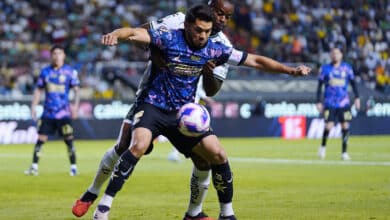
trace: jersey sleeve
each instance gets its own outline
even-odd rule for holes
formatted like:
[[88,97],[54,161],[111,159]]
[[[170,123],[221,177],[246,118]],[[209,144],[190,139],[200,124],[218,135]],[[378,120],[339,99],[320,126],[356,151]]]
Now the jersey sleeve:
[[349,80],[354,80],[355,79],[355,75],[353,69],[349,64],[348,66],[348,74]]
[[41,89],[45,88],[46,84],[45,79],[45,71],[46,70],[42,69],[37,80],[36,85],[37,88],[41,88]]
[[78,79],[78,74],[77,70],[73,70],[72,72],[71,79],[71,87],[79,86],[80,84],[79,77]]
[[[224,81],[226,79],[228,71],[229,65],[230,64],[226,63],[219,66],[215,67],[213,71],[214,77],[219,79],[220,80]],[[217,35],[211,36],[210,35],[210,39],[215,42],[218,42],[228,47],[231,47],[232,49],[232,45],[231,43],[224,33],[221,31],[216,34]]]
[[322,82],[325,80],[325,75],[324,68],[325,70],[324,66],[321,66],[319,70],[319,73],[318,80]]
[[242,64],[246,59],[248,55],[247,52],[241,51],[234,48],[232,48],[230,55],[228,58],[227,63],[233,65],[238,66]]
[[151,21],[150,24],[150,29],[155,29],[155,30],[161,27],[164,27],[168,29],[180,29],[184,28],[184,24],[185,16],[182,12],[177,12],[177,13],[161,18],[155,21]]
[[219,66],[223,64],[229,64],[237,66],[241,65],[246,59],[247,57],[247,53],[242,51],[237,50],[231,47],[224,46],[224,47],[221,54],[216,61],[216,65]]
[[226,63],[224,64],[223,64],[214,68],[213,73],[214,77],[219,79],[220,80],[224,81],[226,79],[228,71],[229,66],[230,65]]
[[155,30],[156,29],[149,29],[148,31],[151,38],[151,45],[156,47],[162,50],[165,50],[167,46],[168,44],[169,46],[169,42],[172,42],[173,38],[173,33],[165,27],[163,26],[161,26],[161,27]]

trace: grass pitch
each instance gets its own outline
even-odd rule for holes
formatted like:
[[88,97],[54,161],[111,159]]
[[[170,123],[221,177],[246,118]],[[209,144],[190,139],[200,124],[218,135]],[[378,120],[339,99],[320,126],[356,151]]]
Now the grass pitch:
[[[341,141],[337,139],[328,140],[327,158],[321,161],[317,159],[317,150],[320,140],[245,139],[220,139],[228,152],[232,169],[234,173],[234,206],[237,218],[245,220],[272,219],[390,219],[390,136],[381,136],[361,137],[351,136],[349,146],[349,151],[353,161],[345,162],[340,160]],[[78,157],[79,175],[75,177],[69,177],[69,165],[65,145],[59,141],[48,142],[44,145],[40,165],[39,176],[24,176],[23,171],[30,166],[33,145],[0,145],[0,220],[33,220],[78,219],[71,214],[71,205],[90,184],[102,155],[115,141],[109,141],[76,141]],[[189,194],[189,180],[192,166],[190,161],[185,159],[180,163],[172,163],[165,159],[171,148],[168,143],[157,143],[151,156],[145,156],[138,164],[133,174],[116,197],[110,215],[113,220],[133,219],[138,220],[182,219],[187,206]],[[217,217],[219,208],[215,190],[211,185],[203,210],[213,217]],[[82,219],[91,219],[97,201],[90,210]]]

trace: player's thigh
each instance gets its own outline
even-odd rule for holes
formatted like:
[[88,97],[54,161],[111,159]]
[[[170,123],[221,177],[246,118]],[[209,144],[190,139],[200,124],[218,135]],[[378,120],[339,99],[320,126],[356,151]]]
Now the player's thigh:
[[191,157],[191,156],[193,152],[193,148],[200,143],[203,138],[214,134],[211,130],[197,137],[194,137],[186,136],[180,132],[177,126],[176,116],[174,114],[171,118],[170,126],[167,127],[167,129],[163,130],[162,133],[173,145],[176,149],[186,157]]
[[73,127],[72,120],[69,118],[66,118],[62,119],[56,120],[56,123],[59,134],[65,138],[73,138]]
[[[152,140],[161,134],[160,130],[165,128],[162,125],[166,119],[166,115],[158,109],[152,105],[148,104],[143,104],[136,107],[134,115],[132,127],[133,131],[130,145],[132,146],[135,144],[140,144],[142,140],[142,136],[138,137],[134,137],[135,134],[142,133],[146,133],[145,129],[149,131],[151,135],[150,139],[148,133],[148,138],[143,138],[147,142],[142,141],[142,145],[147,144],[148,147],[152,145]],[[135,133],[136,130],[139,130],[139,132]],[[137,142],[133,142],[133,140],[137,140]],[[144,129],[137,129],[142,128]]]
[[193,151],[197,154],[204,158],[209,162],[213,164],[218,164],[225,163],[227,160],[227,155],[220,142],[216,135],[210,135],[205,137],[204,137],[198,145],[194,147]]
[[142,155],[145,153],[152,140],[152,135],[153,135],[150,129],[142,127],[138,127],[133,130],[132,137],[130,145],[130,150],[133,152],[139,153]]
[[56,130],[56,123],[54,119],[45,118],[41,118],[38,122],[38,134],[42,136],[46,136],[55,134]]

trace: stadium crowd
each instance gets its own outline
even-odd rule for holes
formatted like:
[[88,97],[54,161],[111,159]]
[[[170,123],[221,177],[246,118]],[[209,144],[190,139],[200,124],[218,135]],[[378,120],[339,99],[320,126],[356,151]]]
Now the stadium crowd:
[[[131,1],[115,0],[68,0],[64,1],[56,0],[5,0],[0,2],[0,96],[17,98],[27,94],[31,94],[40,68],[48,63],[50,54],[49,49],[53,43],[65,44],[67,51],[67,62],[78,70],[85,98],[89,97],[102,98],[124,97],[128,92],[122,82],[102,80],[96,68],[96,63],[122,59],[128,61],[144,61],[148,55],[145,50],[130,45],[122,44],[118,47],[105,47],[97,46],[102,34],[121,26],[137,26],[149,21],[185,8],[193,3],[201,1],[170,0],[166,1],[136,0]],[[225,31],[236,47],[288,62],[300,62],[311,63],[315,68],[328,61],[328,50],[336,44],[342,47],[347,62],[351,63],[360,83],[390,95],[390,5],[387,0],[323,1],[297,0],[284,1],[280,0],[247,0],[237,2],[233,21]],[[137,70],[131,66],[123,70],[127,75],[137,74]]]

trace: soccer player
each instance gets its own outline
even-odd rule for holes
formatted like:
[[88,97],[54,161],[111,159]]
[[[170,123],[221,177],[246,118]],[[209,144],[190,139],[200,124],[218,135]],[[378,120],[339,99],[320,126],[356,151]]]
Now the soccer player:
[[[127,40],[150,45],[152,53],[158,53],[163,57],[153,64],[151,76],[137,103],[133,120],[132,137],[130,147],[120,157],[116,165],[110,182],[94,214],[94,219],[108,219],[109,211],[116,193],[121,189],[125,181],[131,174],[140,158],[144,155],[154,138],[161,134],[167,137],[174,146],[187,157],[196,155],[211,165],[213,183],[217,191],[220,204],[220,214],[219,219],[236,219],[232,206],[233,190],[233,178],[228,161],[227,156],[218,139],[211,130],[199,137],[186,137],[178,131],[176,120],[176,112],[183,104],[194,101],[196,86],[202,73],[205,86],[215,79],[208,70],[202,72],[202,68],[210,69],[227,62],[236,65],[242,64],[263,70],[267,69],[276,72],[284,72],[293,75],[307,75],[310,71],[310,67],[300,66],[295,68],[286,66],[265,57],[236,50],[217,42],[213,42],[209,37],[213,26],[212,21],[213,17],[209,7],[204,5],[197,5],[188,11],[185,18],[184,29],[176,30],[170,30],[163,28],[148,31],[142,28],[121,28],[103,36],[101,41],[105,45],[116,45],[119,40]],[[209,88],[205,87],[206,93]]]
[[[68,65],[65,64],[65,52],[63,47],[59,45],[54,45],[51,49],[51,65],[48,66],[42,69],[38,79],[31,106],[31,115],[33,120],[36,120],[36,107],[40,100],[41,95],[44,91],[45,95],[44,110],[38,125],[38,139],[34,147],[32,166],[24,173],[30,175],[38,175],[38,164],[40,151],[44,143],[48,140],[48,136],[57,132],[62,136],[67,147],[70,163],[70,175],[74,177],[77,173],[76,158],[76,152],[73,141],[74,140],[72,124],[71,118],[77,117],[77,111],[79,104],[79,97],[78,93],[79,87],[79,80],[77,71]],[[73,106],[70,106],[69,99],[69,94],[71,88],[74,92],[74,101]]]
[[[121,126],[120,133],[116,144],[104,154],[95,177],[92,183],[87,190],[73,205],[72,211],[75,216],[80,217],[86,213],[91,205],[96,199],[104,182],[108,179],[119,156],[129,147],[131,138],[131,130],[134,111],[133,106],[129,111]],[[190,185],[191,192],[190,201],[185,216],[186,220],[196,219],[199,220],[207,220],[207,215],[202,212],[202,205],[207,193],[210,182],[211,173],[211,169],[208,163],[198,159],[195,156],[191,158],[194,162],[194,166],[192,170]],[[229,47],[233,47],[222,31],[231,17],[234,11],[234,6],[231,0],[211,0],[209,3],[214,15],[212,32],[210,37],[213,41],[220,42]],[[207,94],[204,90],[202,81],[199,81],[195,103],[201,98],[206,100],[210,99],[206,96],[212,96],[217,93],[226,77],[228,70],[228,64],[224,64],[217,67],[213,66],[209,66],[209,76],[213,76],[212,84],[206,85],[208,87]],[[151,22],[141,27],[149,29],[157,29],[161,27],[169,29],[177,29],[184,28],[184,21],[185,15],[180,12]],[[152,64],[149,62],[139,86],[139,90],[136,95],[139,96],[146,85],[150,75]],[[153,147],[152,143],[146,153],[149,153]],[[152,59],[157,60],[159,55],[154,55]],[[179,153],[173,152],[172,155],[175,156]]]
[[[320,70],[317,92],[317,107],[320,112],[324,111],[324,117],[326,124],[323,134],[321,146],[319,148],[318,153],[319,159],[324,159],[326,155],[326,143],[329,132],[336,123],[340,122],[342,129],[342,152],[341,156],[342,160],[349,160],[351,159],[347,151],[347,145],[349,137],[349,123],[352,119],[352,115],[350,109],[350,101],[348,93],[348,85],[351,84],[355,97],[354,102],[356,109],[360,109],[360,101],[353,70],[349,64],[342,62],[343,54],[339,48],[336,47],[331,49],[330,55],[331,57],[331,63],[322,66]],[[324,108],[321,100],[322,86],[325,85],[324,100]]]

